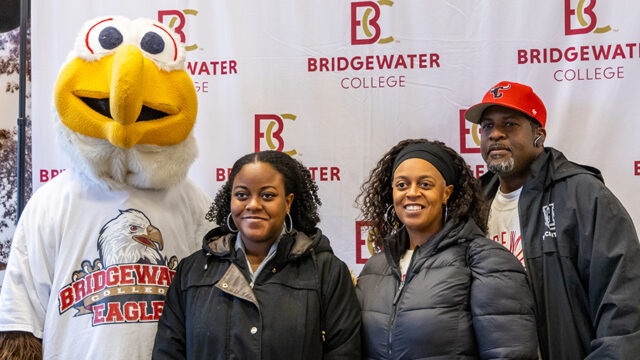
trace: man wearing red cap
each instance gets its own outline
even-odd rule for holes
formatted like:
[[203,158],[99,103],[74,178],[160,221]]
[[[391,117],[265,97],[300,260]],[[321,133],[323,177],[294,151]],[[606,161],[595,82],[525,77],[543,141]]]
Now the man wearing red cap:
[[605,186],[598,169],[569,162],[559,150],[543,146],[546,135],[546,108],[530,86],[504,81],[491,88],[480,103],[471,107],[465,114],[467,120],[481,125],[481,153],[490,171],[480,179],[491,202],[488,236],[508,247],[526,268],[535,299],[540,351],[544,359],[633,359],[640,355],[640,247],[632,220],[616,197]]

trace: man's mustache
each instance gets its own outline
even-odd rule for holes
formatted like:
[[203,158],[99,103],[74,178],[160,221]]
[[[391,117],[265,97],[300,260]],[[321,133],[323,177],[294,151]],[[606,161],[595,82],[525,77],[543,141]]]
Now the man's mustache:
[[488,147],[487,152],[488,153],[495,150],[504,150],[511,151],[511,148],[503,144],[497,143],[499,144],[493,144]]

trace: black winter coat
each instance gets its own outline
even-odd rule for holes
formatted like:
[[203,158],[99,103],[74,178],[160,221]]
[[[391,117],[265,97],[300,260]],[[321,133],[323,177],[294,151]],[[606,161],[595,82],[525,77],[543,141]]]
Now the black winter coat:
[[523,268],[516,258],[500,245],[484,237],[479,228],[471,219],[464,223],[448,222],[441,231],[421,246],[415,248],[403,286],[398,261],[410,245],[406,230],[400,231],[384,241],[385,251],[370,258],[365,265],[358,279],[356,291],[362,307],[363,329],[363,359],[491,359],[496,358],[537,359],[537,337],[532,298]]
[[328,239],[319,230],[310,237],[301,232],[294,231],[281,237],[275,256],[252,283],[244,253],[235,251],[236,234],[222,234],[219,227],[205,235],[204,248],[181,261],[168,291],[162,316],[159,322],[153,354],[153,359],[360,359],[360,311],[349,270],[332,252]]
[[[618,200],[605,186],[597,169],[572,163],[560,152],[552,148],[545,148],[531,166],[531,174],[523,186],[518,205],[524,256],[530,283],[535,297],[540,349],[544,359],[559,360],[582,359],[640,359],[640,247],[632,220]],[[490,172],[480,179],[490,200],[494,197],[499,185],[498,177]]]

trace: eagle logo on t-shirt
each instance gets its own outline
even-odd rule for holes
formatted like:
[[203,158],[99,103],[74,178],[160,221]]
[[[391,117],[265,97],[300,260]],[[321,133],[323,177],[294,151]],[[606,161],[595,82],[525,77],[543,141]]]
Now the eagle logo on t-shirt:
[[158,228],[152,225],[150,221],[145,214],[138,210],[132,209],[120,210],[120,214],[106,223],[100,231],[98,239],[98,249],[103,266],[106,267],[116,264],[127,263],[137,263],[160,264],[166,263],[166,259],[162,255],[160,251],[163,249],[163,242],[162,235]]
[[168,259],[162,253],[164,246],[161,232],[142,211],[135,209],[119,210],[118,215],[105,223],[98,234],[97,247],[99,257],[93,260],[83,260],[79,270],[73,272],[71,282],[60,289],[58,298],[60,315],[72,308],[77,310],[76,316],[92,314],[92,326],[108,324],[158,321],[163,309],[165,293],[172,280],[178,262],[176,255]]

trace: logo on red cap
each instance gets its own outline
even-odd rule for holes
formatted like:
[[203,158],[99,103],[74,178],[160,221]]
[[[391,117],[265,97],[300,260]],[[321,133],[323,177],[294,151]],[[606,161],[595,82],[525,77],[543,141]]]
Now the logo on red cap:
[[490,92],[491,93],[492,93],[494,98],[501,98],[503,95],[501,91],[502,90],[507,90],[511,88],[511,86],[510,84],[506,86],[497,86],[491,89]]

